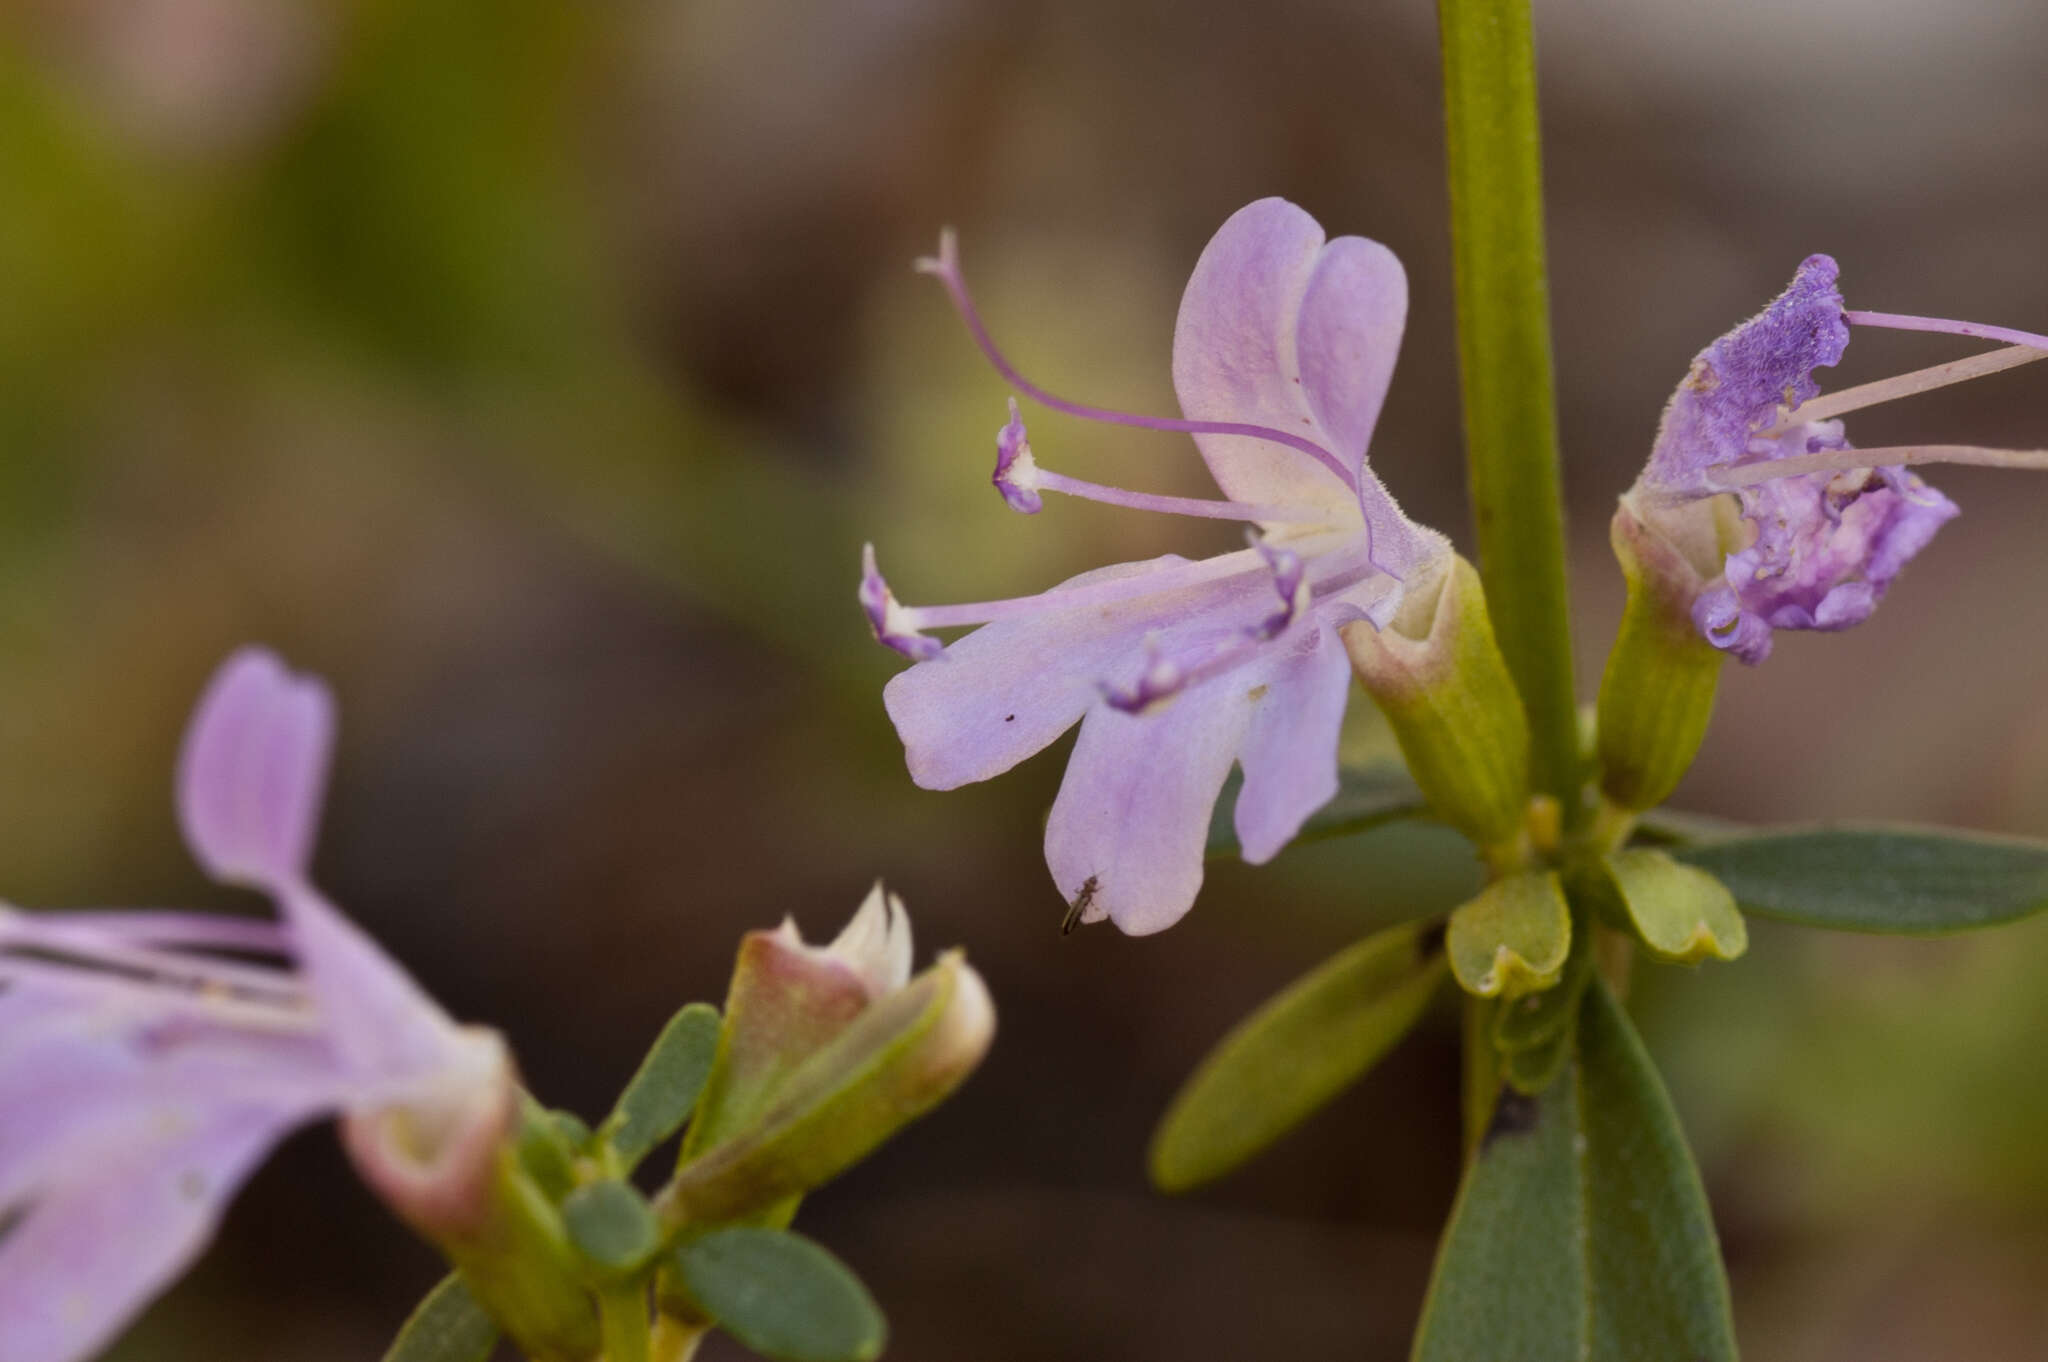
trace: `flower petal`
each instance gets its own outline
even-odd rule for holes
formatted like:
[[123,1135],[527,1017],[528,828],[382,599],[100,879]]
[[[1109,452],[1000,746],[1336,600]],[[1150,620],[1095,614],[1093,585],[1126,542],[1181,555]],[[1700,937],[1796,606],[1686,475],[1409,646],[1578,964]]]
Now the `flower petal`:
[[1045,853],[1056,884],[1069,903],[1080,907],[1082,921],[1113,920],[1126,934],[1147,934],[1169,927],[1188,911],[1200,887],[1209,818],[1252,715],[1241,672],[1194,687],[1158,710],[1132,716],[1103,704],[1088,713],[1048,821]]
[[1333,797],[1338,791],[1337,747],[1353,672],[1335,627],[1325,626],[1317,628],[1300,646],[1261,666],[1248,693],[1252,713],[1239,754],[1245,777],[1233,816],[1245,861],[1256,864],[1267,861],[1292,840],[1307,817]]
[[372,938],[307,885],[289,887],[278,900],[292,930],[308,989],[321,1013],[323,1025],[340,1060],[359,1081],[384,1083],[400,1087],[467,1064],[469,1052],[457,1027],[425,991]]
[[[1311,439],[1325,439],[1304,397],[1297,356],[1297,324],[1304,295],[1318,264],[1325,234],[1312,216],[1284,199],[1266,198],[1238,210],[1220,228],[1200,256],[1183,295],[1174,337],[1173,377],[1183,412],[1191,420],[1242,422],[1296,432]],[[1219,486],[1235,500],[1259,503],[1344,507],[1353,501],[1353,492],[1311,457],[1283,445],[1253,437],[1204,434],[1194,437]],[[1348,460],[1360,451],[1332,450]]]
[[7,1362],[77,1362],[103,1347],[202,1250],[236,1189],[278,1139],[310,1112],[251,1104],[217,1111],[190,1110],[183,1119],[129,1124],[117,1139],[71,1148],[68,1162],[76,1177],[44,1190],[0,1242],[0,1320],[5,1320]]
[[1299,305],[1295,350],[1302,394],[1312,415],[1345,463],[1355,469],[1364,459],[1394,370],[1405,325],[1409,294],[1405,272],[1394,252],[1376,241],[1349,235],[1331,241],[1321,250]]
[[219,880],[273,890],[306,874],[318,822],[334,728],[333,703],[324,685],[315,678],[292,676],[272,653],[252,647],[235,653],[215,673],[198,704],[187,732],[178,768],[178,813],[190,849],[205,869]]
[[[898,673],[884,688],[884,704],[902,739],[912,779],[925,789],[947,790],[997,775],[1052,743],[1099,700],[1098,683],[1122,656],[1136,656],[1143,633],[1158,622],[1162,602],[1182,607],[1201,587],[1112,604],[1048,610],[1028,617],[987,624],[948,645],[941,656]],[[1058,589],[1127,577],[1188,562],[1175,554],[1151,560],[1108,566],[1071,578]]]

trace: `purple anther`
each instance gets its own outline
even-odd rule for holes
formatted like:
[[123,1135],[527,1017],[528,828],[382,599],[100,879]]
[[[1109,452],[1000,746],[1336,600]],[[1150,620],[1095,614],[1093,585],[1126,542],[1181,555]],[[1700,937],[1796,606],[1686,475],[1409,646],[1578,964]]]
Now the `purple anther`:
[[940,641],[919,632],[909,618],[909,613],[894,597],[877,568],[873,546],[870,542],[863,547],[862,574],[859,590],[859,599],[878,641],[915,661],[925,661],[938,657],[945,647]]
[[1016,400],[1013,396],[1009,401],[1009,419],[997,434],[997,461],[991,480],[1010,508],[1024,514],[1037,514],[1044,506],[1038,490],[1038,470]]

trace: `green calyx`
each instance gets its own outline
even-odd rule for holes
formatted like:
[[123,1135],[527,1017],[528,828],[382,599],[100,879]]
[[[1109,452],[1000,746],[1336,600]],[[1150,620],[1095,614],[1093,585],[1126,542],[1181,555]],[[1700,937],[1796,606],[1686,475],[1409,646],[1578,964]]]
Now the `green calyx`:
[[1398,617],[1382,630],[1360,622],[1344,629],[1344,640],[1359,678],[1389,720],[1414,780],[1437,815],[1472,838],[1496,864],[1515,862],[1525,831],[1530,796],[1528,719],[1496,638],[1477,571],[1463,558],[1453,554],[1438,581],[1413,585]]
[[1621,626],[1602,678],[1597,707],[1597,750],[1601,793],[1609,803],[1633,814],[1656,806],[1667,799],[1696,756],[1709,723],[1724,655],[1700,635],[1691,618],[1691,605],[1714,575],[1733,528],[1720,498],[1666,510],[1640,510],[1625,497],[1612,522],[1611,540],[1626,579],[1627,595]]

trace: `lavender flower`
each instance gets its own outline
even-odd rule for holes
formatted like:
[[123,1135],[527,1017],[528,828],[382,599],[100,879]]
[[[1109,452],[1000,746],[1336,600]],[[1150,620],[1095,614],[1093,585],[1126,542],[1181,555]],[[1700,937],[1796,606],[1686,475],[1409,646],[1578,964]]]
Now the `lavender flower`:
[[[1650,460],[1624,504],[1681,543],[1688,542],[1704,585],[1692,599],[1693,622],[1707,641],[1753,664],[1769,655],[1774,629],[1840,630],[1867,619],[1905,565],[1959,509],[1904,465],[1948,461],[2039,467],[2040,453],[1938,445],[1854,451],[1835,415],[2045,357],[2048,337],[1963,322],[1845,310],[1834,259],[1816,254],[1802,263],[1789,288],[1760,313],[1703,350],[1665,409]],[[1840,361],[1854,323],[2006,340],[2007,348],[1823,397],[1813,374]],[[1719,526],[1679,508],[1733,492],[1742,527]]]
[[178,813],[192,853],[216,879],[265,891],[281,910],[277,922],[161,911],[0,914],[0,1222],[13,1221],[0,1240],[0,1330],[7,1362],[71,1362],[101,1348],[203,1248],[228,1200],[274,1144],[295,1127],[324,1114],[345,1113],[350,1151],[371,1181],[423,1197],[455,1198],[482,1177],[515,1110],[510,1060],[495,1033],[456,1026],[390,958],[321,896],[307,877],[333,731],[332,701],[319,681],[291,676],[271,654],[246,649],[220,667],[196,709],[179,762]]
[[[967,605],[909,608],[893,597],[867,549],[860,595],[879,639],[919,663],[888,684],[883,695],[918,785],[945,790],[998,775],[1082,724],[1046,834],[1046,857],[1058,887],[1083,921],[1110,919],[1132,934],[1162,930],[1185,914],[1199,889],[1209,815],[1233,764],[1246,776],[1234,816],[1247,861],[1272,858],[1337,790],[1336,744],[1351,679],[1340,630],[1389,621],[1407,589],[1435,579],[1450,555],[1443,537],[1406,519],[1364,459],[1393,369],[1408,303],[1404,270],[1384,245],[1353,236],[1329,241],[1311,216],[1275,197],[1234,213],[1203,251],[1184,294],[1174,339],[1173,374],[1185,420],[1142,417],[1068,402],[1024,379],[993,344],[968,294],[950,232],[921,268],[944,283],[981,350],[1020,394],[1052,409],[1106,423],[1191,434],[1228,501],[1151,495],[1070,478],[1040,465],[1015,406],[999,434],[995,486],[1013,509],[1036,514],[1047,491],[1167,514],[1246,521],[1258,529],[1252,547],[1196,562],[1174,555],[1098,568],[1038,595]],[[982,626],[944,647],[924,629]]]

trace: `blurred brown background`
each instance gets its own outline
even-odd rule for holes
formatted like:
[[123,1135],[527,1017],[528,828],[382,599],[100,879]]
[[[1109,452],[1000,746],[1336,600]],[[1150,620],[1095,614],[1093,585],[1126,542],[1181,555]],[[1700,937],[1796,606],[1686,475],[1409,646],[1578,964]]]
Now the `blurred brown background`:
[[[1357,1091],[1244,1174],[1186,1201],[1151,1194],[1140,1173],[1148,1127],[1199,1054],[1253,1002],[1385,917],[1459,898],[1472,872],[1408,833],[1298,850],[1259,872],[1221,866],[1182,927],[1140,942],[1100,929],[1063,939],[1037,836],[1063,757],[948,796],[913,789],[877,697],[895,659],[873,645],[852,599],[858,544],[871,537],[909,600],[1020,593],[1085,567],[1228,536],[1078,504],[1012,517],[984,483],[1004,392],[912,259],[952,222],[991,323],[1029,373],[1084,400],[1169,411],[1169,329],[1187,268],[1229,210],[1270,192],[1395,248],[1410,268],[1414,313],[1373,460],[1408,509],[1470,544],[1462,498],[1432,6],[1421,1],[816,0],[26,0],[0,15],[0,802],[7,894],[37,905],[208,901],[170,819],[170,762],[186,706],[219,656],[254,639],[333,679],[345,724],[320,866],[327,887],[459,1014],[501,1025],[547,1099],[598,1113],[676,1004],[719,994],[738,933],[792,913],[813,937],[832,932],[878,873],[909,899],[922,951],[962,942],[995,988],[1002,1029],[989,1063],[956,1100],[805,1208],[802,1224],[860,1269],[891,1315],[894,1359],[1401,1358],[1455,1175],[1454,1028],[1438,1018]],[[1537,7],[1582,688],[1589,695],[1619,601],[1604,526],[1692,352],[1775,293],[1809,251],[1837,254],[1853,305],[2048,328],[2048,11],[2035,0],[1546,1]],[[2042,1079],[2048,922],[1963,941],[1895,944],[1762,929],[1740,965],[1642,980],[1638,1011],[1697,1142],[1730,1258],[1746,1355],[1763,1362],[2048,1357],[2048,1098]],[[1714,733],[1683,802],[1730,817],[1896,816],[2048,834],[2048,606],[2041,546],[2048,485],[1974,470],[1936,477],[1966,509],[1862,630],[1784,640],[1767,667],[1729,672]],[[206,1263],[131,1335],[120,1358],[373,1358],[437,1269],[350,1181],[326,1129],[296,1138],[250,1186]],[[2048,443],[2048,379],[2029,368],[1855,419],[1858,442]],[[1161,490],[1200,492],[1200,463],[1183,441],[1039,418],[1034,441],[1063,470]],[[1939,337],[1859,338],[1841,383],[1959,354]]]

